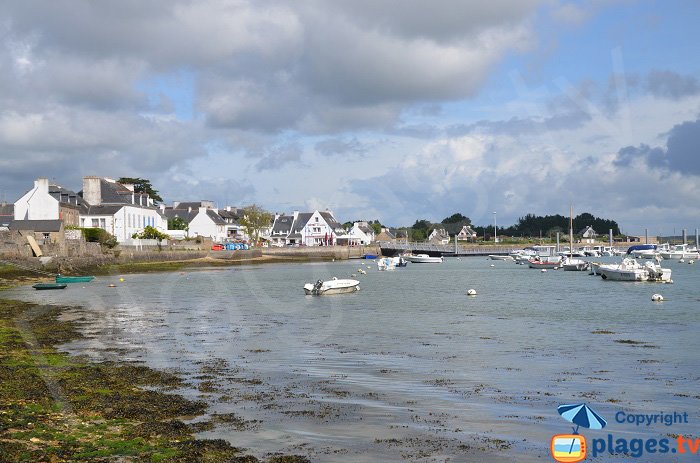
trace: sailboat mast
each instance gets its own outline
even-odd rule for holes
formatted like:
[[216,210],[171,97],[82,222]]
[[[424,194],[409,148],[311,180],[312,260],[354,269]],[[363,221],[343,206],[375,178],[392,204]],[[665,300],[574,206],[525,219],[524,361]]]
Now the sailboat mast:
[[572,205],[570,205],[570,258],[574,257],[573,256],[573,231],[572,212]]

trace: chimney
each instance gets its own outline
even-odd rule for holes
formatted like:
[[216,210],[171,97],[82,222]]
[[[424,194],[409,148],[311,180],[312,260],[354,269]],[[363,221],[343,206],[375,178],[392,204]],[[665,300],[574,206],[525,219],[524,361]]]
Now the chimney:
[[297,210],[293,211],[293,220],[296,221],[298,217],[299,213],[299,212],[300,211]]
[[90,205],[97,205],[101,204],[102,200],[101,195],[101,182],[99,177],[92,176],[88,176],[83,178],[83,199]]
[[34,185],[37,190],[42,192],[48,194],[49,188],[49,183],[48,178],[42,177],[35,179]]
[[206,214],[208,209],[209,208],[200,206],[199,209],[199,213],[203,213]]
[[231,211],[231,206],[226,206],[225,209],[228,213],[229,212]]
[[134,192],[134,184],[124,183],[120,184],[122,185],[129,190],[129,191]]
[[161,203],[159,206],[160,211],[163,213],[165,210],[165,206],[166,208],[165,204]]

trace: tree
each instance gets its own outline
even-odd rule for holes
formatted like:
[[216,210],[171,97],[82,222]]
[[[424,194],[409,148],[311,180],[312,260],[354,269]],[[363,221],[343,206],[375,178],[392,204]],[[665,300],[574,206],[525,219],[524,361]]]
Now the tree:
[[445,224],[452,223],[461,223],[465,225],[469,225],[471,224],[471,220],[467,217],[463,215],[460,213],[456,213],[444,219],[443,219],[441,223]]
[[150,180],[147,179],[137,178],[122,177],[118,179],[118,183],[123,184],[134,184],[134,192],[148,194],[151,199],[155,202],[163,202],[163,200],[156,190],[152,186]]
[[188,224],[186,221],[179,217],[175,217],[172,219],[168,220],[168,229],[171,230],[188,230]]
[[254,204],[243,208],[243,216],[238,222],[245,228],[246,232],[251,239],[253,243],[257,243],[259,241],[261,232],[264,228],[268,228],[272,224],[273,215],[267,211]]
[[151,226],[147,226],[139,233],[134,233],[131,238],[138,239],[155,239],[159,241],[159,242],[165,239],[167,239],[170,237],[166,234],[161,232],[155,228]]

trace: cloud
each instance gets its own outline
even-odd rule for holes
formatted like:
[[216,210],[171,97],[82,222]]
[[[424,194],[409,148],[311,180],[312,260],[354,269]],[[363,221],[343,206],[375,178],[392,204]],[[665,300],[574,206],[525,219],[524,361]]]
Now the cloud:
[[629,146],[620,149],[614,162],[619,165],[627,166],[635,162],[643,162],[652,167],[658,167],[683,174],[700,175],[700,160],[698,154],[698,146],[700,146],[700,119],[693,121],[689,121],[676,125],[669,131],[665,148],[659,147],[651,147],[645,144],[641,144],[637,147]]
[[285,145],[269,147],[265,149],[255,166],[257,171],[274,170],[278,170],[288,165],[301,162],[302,148],[298,143],[290,143]]
[[670,71],[662,71],[656,70],[649,73],[646,86],[649,92],[655,96],[665,98],[669,98],[674,100],[678,100],[688,96],[700,94],[700,83],[696,77],[692,76],[686,76]]
[[336,139],[326,139],[316,143],[315,148],[316,152],[326,157],[346,155],[352,157],[360,157],[365,155],[367,151],[367,147],[362,144],[356,137],[348,140],[335,138]]

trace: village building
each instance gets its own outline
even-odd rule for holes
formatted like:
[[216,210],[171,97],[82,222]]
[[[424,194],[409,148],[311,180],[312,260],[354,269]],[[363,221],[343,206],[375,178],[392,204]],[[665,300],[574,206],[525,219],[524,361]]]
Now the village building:
[[380,242],[385,242],[394,243],[397,239],[396,234],[386,227],[382,227],[380,233],[375,236],[375,241]]
[[472,241],[476,240],[477,234],[470,226],[464,225],[460,231],[455,236],[456,240],[460,240],[465,241],[467,240]]
[[338,244],[338,239],[348,240],[345,231],[340,223],[336,220],[331,211],[327,210],[323,212],[317,210],[310,213],[301,213],[295,210],[292,215],[276,214],[269,237],[270,244],[274,246],[300,245],[309,246],[322,246]]
[[174,218],[181,218],[187,225],[186,230],[176,230],[168,229],[166,233],[174,239],[182,239],[186,237],[201,237],[208,238],[217,243],[223,243],[228,238],[227,224],[212,201],[205,200],[196,202],[174,202],[172,207],[161,206],[161,212],[170,224]]
[[101,228],[114,236],[121,243],[127,243],[131,241],[133,235],[142,232],[148,225],[162,232],[167,228],[165,221],[151,199],[148,194],[135,192],[134,185],[119,183],[115,180],[105,177],[88,176],[83,178],[83,189],[78,194],[84,202],[80,215],[80,228]]
[[435,228],[428,237],[428,241],[435,244],[440,244],[447,245],[450,241],[450,236],[444,228]]
[[578,233],[581,237],[581,242],[584,243],[594,243],[596,240],[597,234],[593,228],[591,227],[593,226],[588,226],[582,230]]
[[34,181],[34,187],[16,201],[13,209],[14,220],[30,221],[43,220],[60,220],[67,226],[78,226],[81,208],[83,201],[76,193],[57,185],[50,184],[48,178],[39,178]]
[[0,230],[9,230],[9,225],[14,219],[14,204],[0,203]]
[[349,244],[360,245],[368,245],[375,241],[375,233],[373,229],[369,226],[367,222],[363,221],[359,222],[355,222],[352,227],[347,233],[347,237],[349,241]]
[[61,244],[65,241],[64,224],[62,220],[54,219],[56,220],[14,220],[9,225],[9,230],[18,231],[23,236],[33,236],[38,245]]

